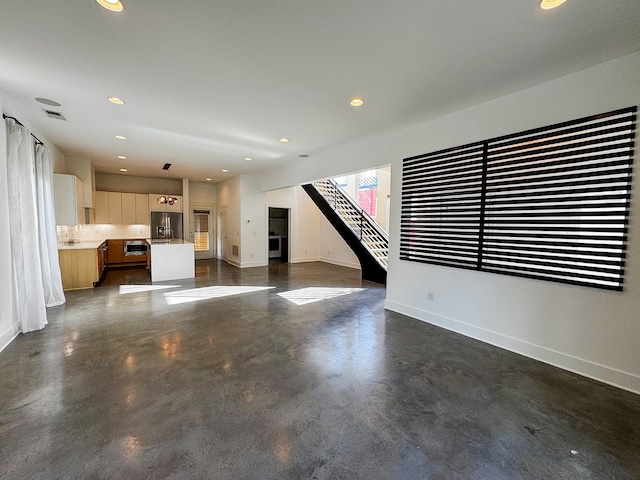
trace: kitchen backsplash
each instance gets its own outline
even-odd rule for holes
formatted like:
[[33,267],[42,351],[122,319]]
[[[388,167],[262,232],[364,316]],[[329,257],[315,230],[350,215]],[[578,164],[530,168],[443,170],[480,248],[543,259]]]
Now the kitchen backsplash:
[[88,225],[65,226],[57,226],[57,238],[58,242],[73,241],[86,241],[108,239],[125,239],[150,238],[150,232],[149,225],[125,225],[103,224],[86,224]]

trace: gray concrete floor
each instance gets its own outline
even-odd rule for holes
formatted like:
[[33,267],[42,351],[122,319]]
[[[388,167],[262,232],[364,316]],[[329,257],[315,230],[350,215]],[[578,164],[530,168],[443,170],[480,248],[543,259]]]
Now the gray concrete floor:
[[[640,397],[382,309],[386,290],[377,284],[361,282],[357,271],[320,263],[271,266],[240,270],[216,261],[198,261],[196,280],[166,283],[181,286],[172,289],[119,294],[120,283],[149,284],[144,270],[110,271],[98,289],[68,292],[66,305],[49,309],[50,324],[43,331],[19,336],[0,356],[0,476],[4,479],[128,479],[151,478],[192,479],[634,479],[640,478]],[[271,286],[275,289],[169,305],[165,292],[221,285]],[[313,286],[363,288],[361,292],[298,306],[277,293]]]

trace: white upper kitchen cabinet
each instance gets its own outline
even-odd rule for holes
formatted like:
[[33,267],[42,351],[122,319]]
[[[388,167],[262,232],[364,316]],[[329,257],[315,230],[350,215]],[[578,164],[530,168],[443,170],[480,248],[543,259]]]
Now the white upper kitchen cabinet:
[[122,194],[119,192],[115,192],[95,191],[95,198],[96,203],[95,212],[95,222],[98,224],[122,224]]
[[123,224],[122,213],[122,194],[119,192],[108,192],[109,218],[109,224]]
[[85,223],[85,192],[84,183],[74,175],[60,174],[53,174],[53,183],[56,223],[56,225],[69,225],[71,226]]
[[122,210],[122,224],[149,224],[150,220],[149,216],[148,195],[144,194],[122,193],[122,202],[121,206]]
[[150,222],[149,206],[148,199],[148,194],[135,194],[136,207],[135,208],[135,224],[149,224]]
[[149,224],[150,221],[149,214],[148,194],[140,194],[122,193],[122,224]]
[[105,224],[109,223],[109,201],[108,192],[104,191],[95,191],[95,223],[100,224]]
[[130,193],[121,193],[121,200],[122,222],[124,224],[136,224],[136,194]]
[[134,224],[147,225],[150,223],[149,210],[149,195],[145,194],[123,193],[117,192],[95,191],[95,223],[102,224],[122,224],[127,225]]

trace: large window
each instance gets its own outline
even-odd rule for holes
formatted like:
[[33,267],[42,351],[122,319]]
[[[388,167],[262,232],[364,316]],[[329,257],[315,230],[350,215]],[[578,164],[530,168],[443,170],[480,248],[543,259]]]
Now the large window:
[[376,170],[368,170],[358,174],[358,203],[360,206],[370,217],[375,218],[377,215],[378,180]]
[[617,111],[405,159],[403,165],[401,236],[400,259],[463,268],[618,290],[623,287],[636,116],[636,106]]

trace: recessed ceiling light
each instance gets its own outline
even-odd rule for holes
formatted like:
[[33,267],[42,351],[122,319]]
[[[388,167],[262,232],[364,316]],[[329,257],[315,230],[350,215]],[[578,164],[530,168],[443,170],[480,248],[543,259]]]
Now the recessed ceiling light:
[[551,9],[555,8],[564,3],[565,3],[566,0],[542,0],[540,6],[543,9]]
[[107,9],[111,11],[118,12],[122,11],[124,8],[123,4],[118,0],[96,0],[98,4]]
[[61,104],[60,103],[50,99],[40,97],[36,97],[35,100],[42,104],[46,104],[45,105],[57,107],[61,106]]
[[350,105],[356,107],[362,106],[364,104],[364,100],[363,99],[358,97],[355,97],[350,100]]
[[127,172],[128,170],[124,168],[120,168],[120,171],[123,172]]
[[283,137],[278,140],[283,143],[288,143],[289,141],[290,140],[286,137]]
[[125,101],[117,97],[108,97],[107,100],[112,103],[117,105],[121,105],[125,104]]
[[126,140],[127,137],[123,135],[115,135],[115,138],[121,140]]
[[121,155],[117,156],[118,159],[125,159],[128,157]]
[[224,173],[228,173],[228,171],[229,170],[225,169],[220,170]]
[[245,157],[244,160],[249,161],[253,160],[252,159],[252,157]]
[[213,179],[209,178],[205,178],[206,181],[210,181]]

